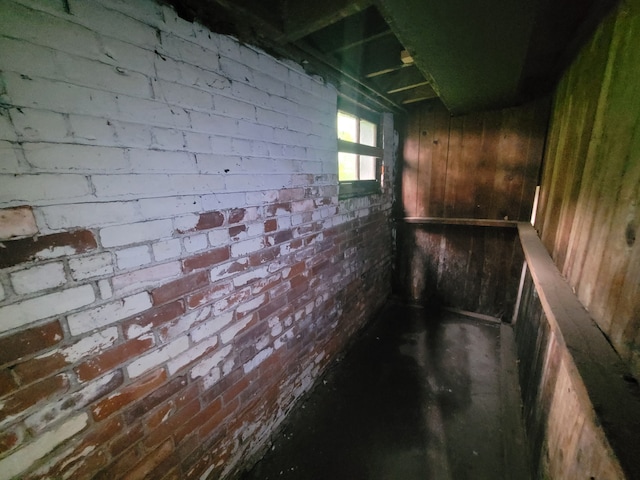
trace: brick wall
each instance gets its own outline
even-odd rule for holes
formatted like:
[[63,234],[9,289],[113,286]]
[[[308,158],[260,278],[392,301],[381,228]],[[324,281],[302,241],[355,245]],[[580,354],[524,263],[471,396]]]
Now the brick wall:
[[[389,294],[391,178],[386,179],[382,195],[338,201],[335,127],[336,91],[292,65],[178,18],[172,10],[150,1],[0,1],[0,405],[0,478],[216,478],[233,473],[240,460],[260,448],[279,421]],[[392,142],[385,142],[387,172],[392,171]],[[385,116],[387,137],[393,137],[389,116]]]

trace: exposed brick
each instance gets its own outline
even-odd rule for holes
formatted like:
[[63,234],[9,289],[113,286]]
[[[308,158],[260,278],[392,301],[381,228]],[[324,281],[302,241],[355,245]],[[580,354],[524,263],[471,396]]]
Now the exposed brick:
[[122,328],[126,338],[133,338],[160,326],[177,318],[186,312],[183,300],[176,301],[153,308],[124,322]]
[[9,336],[0,339],[0,364],[4,364],[40,351],[57,344],[63,339],[63,333],[61,325],[57,320],[40,326],[31,328]]
[[196,415],[197,415],[200,410],[200,401],[196,398],[177,411],[171,417],[149,433],[149,435],[145,438],[144,443],[147,448],[151,448],[175,434],[176,430],[185,424]]
[[75,314],[69,315],[67,319],[69,329],[72,335],[78,335],[113,323],[151,308],[151,303],[149,296],[146,292],[142,292],[90,310],[86,310]]
[[[127,429],[123,428],[123,434],[113,439],[109,445],[109,453],[114,457],[116,457],[140,440],[144,435],[144,429],[141,423],[139,422],[134,425],[127,425]],[[118,419],[123,425],[125,425],[123,421]]]
[[230,258],[229,247],[220,247],[195,256],[189,257],[183,260],[183,270],[186,274],[198,269],[211,267],[224,261]]
[[14,431],[4,431],[0,433],[0,454],[4,454],[6,452],[10,450],[18,444],[19,438],[18,434]]
[[0,249],[0,268],[6,268],[30,261],[37,258],[39,259],[54,258],[66,255],[80,254],[97,248],[97,242],[92,232],[87,230],[80,230],[73,232],[66,232],[40,236],[36,237],[11,240],[3,242],[5,248]]
[[277,221],[276,219],[269,219],[264,222],[264,229],[265,233],[269,233],[277,230],[278,226]]
[[83,382],[91,380],[141,354],[145,352],[154,345],[154,340],[152,335],[146,335],[125,342],[102,353],[79,365],[75,370],[79,381]]
[[221,212],[217,211],[213,211],[200,214],[198,221],[194,229],[197,230],[206,230],[216,228],[222,226],[224,223],[224,216]]
[[54,395],[63,393],[69,389],[69,381],[66,375],[61,374],[41,381],[18,391],[5,399],[0,405],[0,422],[9,417],[17,415],[43,400],[47,399]]
[[272,300],[264,306],[258,311],[259,317],[261,320],[266,318],[274,313],[281,308],[287,304],[287,299],[285,295],[280,297]]
[[96,421],[100,421],[146,395],[163,384],[166,379],[166,373],[164,369],[159,369],[139,379],[123,388],[119,391],[102,400],[93,406],[91,410],[93,417]]
[[178,279],[161,286],[151,291],[151,295],[153,300],[154,305],[159,305],[178,298],[185,294],[196,290],[208,284],[208,273],[205,271],[201,271]]
[[277,247],[273,247],[271,248],[266,248],[258,252],[252,254],[249,258],[249,262],[251,266],[258,266],[268,262],[275,260],[280,254],[280,249]]
[[171,440],[167,440],[160,445],[133,467],[131,470],[121,477],[124,480],[136,480],[157,478],[161,478],[153,475],[154,471],[173,455],[174,451],[173,443]]
[[113,277],[112,282],[114,291],[117,294],[127,293],[156,284],[164,280],[178,276],[180,273],[180,263],[177,261],[153,266],[120,275]]
[[127,424],[131,424],[141,417],[185,388],[187,384],[187,380],[185,376],[180,376],[173,379],[166,384],[155,390],[127,410],[123,415],[124,420]]
[[0,397],[4,396],[16,390],[18,386],[9,368],[3,368],[0,372]]
[[20,380],[21,384],[28,384],[40,379],[52,375],[69,364],[61,353],[57,352],[40,358],[37,357],[16,365],[13,370]]
[[32,210],[30,206],[19,207],[0,209],[0,240],[7,240],[16,237],[28,236],[38,234],[38,230]]
[[231,239],[231,240],[236,241],[240,239],[241,234],[247,231],[247,226],[245,225],[238,225],[229,228],[229,235]]
[[210,303],[232,292],[232,287],[230,283],[219,282],[209,286],[205,289],[197,292],[187,297],[187,304],[190,309],[193,309]]
[[241,222],[245,218],[246,210],[243,208],[235,208],[237,209],[232,209],[229,213],[229,224],[233,224]]

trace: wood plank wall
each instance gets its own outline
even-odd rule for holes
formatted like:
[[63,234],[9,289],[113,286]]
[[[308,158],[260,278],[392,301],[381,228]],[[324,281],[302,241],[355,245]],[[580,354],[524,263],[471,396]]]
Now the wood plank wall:
[[438,217],[443,224],[400,224],[398,230],[397,290],[411,301],[418,303],[435,303],[505,319],[512,317],[523,258],[515,229],[506,225],[499,226],[475,225],[449,225],[457,219],[529,220],[540,169],[549,104],[546,100],[515,108],[452,117],[438,100],[415,107],[410,111],[404,135],[402,182],[402,217]]
[[405,217],[428,217],[503,219],[529,221],[542,155],[548,115],[548,101],[544,100],[519,107],[452,117],[438,100],[415,107],[410,111],[405,136],[405,146],[403,154],[402,199]]
[[640,84],[638,73],[640,62],[640,6],[635,2],[626,2],[604,22],[565,75],[557,89],[546,151],[540,201],[536,226],[546,247],[560,270],[575,290],[579,298],[622,357],[626,360],[632,373],[640,380],[640,242],[636,241],[640,224]]

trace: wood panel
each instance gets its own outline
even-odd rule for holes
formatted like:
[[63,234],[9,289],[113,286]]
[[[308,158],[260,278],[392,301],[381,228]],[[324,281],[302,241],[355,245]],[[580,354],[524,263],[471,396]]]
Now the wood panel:
[[473,218],[529,220],[542,156],[549,104],[546,100],[515,108],[451,117],[445,107],[437,100],[417,106],[410,111],[404,151],[403,200],[405,216],[459,218]]
[[640,5],[634,3],[623,6],[605,21],[565,75],[557,90],[545,158],[545,162],[537,224],[544,244],[584,305],[624,359],[636,378],[640,378],[640,246],[636,239],[640,223],[640,88],[636,69],[640,62]]
[[398,249],[400,253],[396,275],[396,292],[402,294],[409,302],[444,306],[510,320],[512,316],[518,289],[523,259],[515,227],[482,227],[470,225],[415,224],[406,223],[398,228]]

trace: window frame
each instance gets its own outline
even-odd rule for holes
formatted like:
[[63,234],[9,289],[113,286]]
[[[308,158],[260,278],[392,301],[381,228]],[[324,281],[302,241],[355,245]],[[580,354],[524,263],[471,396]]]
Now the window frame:
[[[382,193],[381,192],[383,156],[384,151],[382,147],[378,146],[371,146],[355,142],[351,142],[344,140],[338,138],[338,132],[336,127],[337,149],[338,153],[345,153],[375,157],[375,179],[363,180],[354,180],[342,181],[338,180],[339,199]],[[339,106],[336,115],[336,120],[339,113],[343,113],[355,117],[357,121],[364,120],[376,124],[376,145],[382,145],[382,128],[380,115],[346,108]],[[339,169],[339,159],[337,158],[338,167]]]

